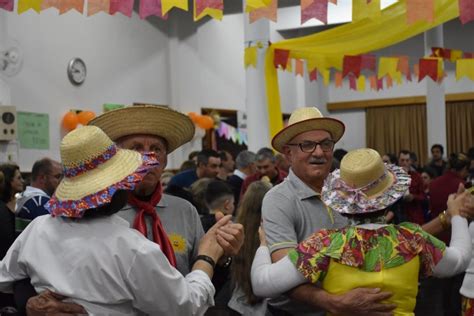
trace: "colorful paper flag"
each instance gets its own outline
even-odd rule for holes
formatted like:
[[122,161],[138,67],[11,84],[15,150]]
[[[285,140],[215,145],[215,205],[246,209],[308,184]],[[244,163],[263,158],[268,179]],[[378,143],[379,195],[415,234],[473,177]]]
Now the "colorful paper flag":
[[456,62],[456,80],[460,81],[459,80],[466,76],[467,77],[471,80],[474,81],[474,59],[458,59]]
[[281,49],[275,49],[274,54],[274,64],[275,68],[277,68],[281,65],[282,69],[286,69],[288,64],[289,56],[290,52],[289,50]]
[[474,1],[470,0],[459,0],[459,7],[460,19],[463,25],[467,23],[474,20]]
[[432,57],[440,57],[446,59],[450,59],[451,57],[451,51],[452,50],[438,47],[432,47]]
[[391,76],[389,75],[387,75],[385,76],[386,80],[386,84],[387,88],[391,88],[393,85],[393,80]]
[[457,59],[461,59],[463,56],[463,52],[460,50],[451,50],[450,58],[448,59],[453,62],[457,60]]
[[335,87],[339,88],[342,87],[343,80],[343,76],[342,72],[338,71],[335,74],[334,83],[335,81]]
[[[409,81],[411,81],[411,73],[409,67],[409,57],[407,56],[400,56],[399,59],[397,67],[397,71],[405,75],[406,79]],[[400,79],[401,81],[401,77],[400,75]]]
[[412,24],[419,21],[426,21],[430,23],[434,22],[434,15],[435,11],[434,4],[434,0],[406,0],[407,14],[407,23]]
[[419,77],[419,64],[415,64],[413,67],[413,71],[415,75],[415,77]]
[[325,86],[328,86],[330,81],[330,69],[324,69],[321,73],[321,74],[323,78],[323,82]]
[[246,4],[245,8],[245,12],[248,13],[253,11],[257,9],[263,8],[269,6],[271,2],[271,0],[246,0],[245,4]]
[[373,0],[369,1],[365,0],[352,0],[352,22],[359,21],[366,18],[371,19],[378,18],[381,14],[380,0]]
[[356,77],[352,74],[351,73],[348,77],[349,81],[349,86],[350,90],[357,90],[357,82]]
[[337,5],[338,1],[336,0],[329,0],[328,2],[333,4],[336,5]]
[[91,16],[99,12],[105,12],[108,14],[110,11],[110,0],[88,0],[88,5],[87,16]]
[[194,0],[194,4],[193,11],[194,21],[197,21],[201,19],[206,16],[212,17],[213,19],[222,20],[223,16],[223,11],[224,7],[223,0]]
[[43,0],[41,4],[41,9],[42,11],[50,8],[55,8],[59,9],[59,1],[61,0]]
[[369,78],[371,91],[372,90],[377,90],[377,79],[375,75],[371,75]]
[[185,11],[188,11],[188,0],[161,0],[162,6],[162,14],[166,14],[172,9],[176,7]]
[[257,9],[254,10],[249,13],[249,23],[252,23],[262,18],[265,18],[270,20],[274,22],[277,22],[277,16],[278,0],[272,0],[270,4],[268,6]]
[[163,15],[162,13],[162,9],[161,0],[140,0],[139,9],[139,16],[142,20],[143,19],[147,18],[148,16],[152,16],[154,15],[159,17],[165,20],[168,18],[168,15]]
[[84,10],[84,0],[60,0],[59,3],[59,14],[63,14],[71,10],[75,10],[82,14]]
[[360,55],[356,56],[344,56],[343,61],[343,77],[345,77],[350,73],[354,74],[357,77],[359,77],[361,69],[362,59],[363,58]]
[[310,19],[315,18],[327,25],[327,14],[328,0],[301,0],[301,25]]
[[258,47],[256,46],[253,46],[245,48],[244,57],[244,67],[247,68],[250,66],[251,66],[255,68],[257,67],[258,53]]
[[361,70],[367,69],[368,70],[375,72],[376,66],[376,56],[372,54],[364,54],[362,55],[361,56]]
[[131,17],[133,9],[134,1],[135,0],[110,0],[110,14],[113,15],[118,12],[119,12],[128,17]]
[[310,72],[309,71],[309,76],[310,82],[318,80],[317,79],[317,70],[316,68],[314,69]]
[[431,78],[432,80],[436,82],[438,78],[438,62],[439,60],[435,58],[421,58],[419,62],[419,82],[427,76]]
[[0,8],[4,10],[12,12],[14,7],[14,0],[0,0]]
[[377,77],[377,91],[382,90],[383,90],[383,78],[378,79]]
[[365,86],[366,82],[365,80],[365,76],[361,75],[357,78],[357,91],[365,91]]
[[378,74],[378,78],[382,78],[386,75],[394,76],[397,71],[398,61],[399,59],[395,57],[380,57],[379,60]]
[[41,8],[41,4],[43,0],[18,0],[18,14],[21,14],[29,10],[30,9],[32,9],[38,13],[40,12]]
[[301,75],[299,76],[303,77],[304,75],[304,65],[303,60],[299,59],[295,59],[295,76]]

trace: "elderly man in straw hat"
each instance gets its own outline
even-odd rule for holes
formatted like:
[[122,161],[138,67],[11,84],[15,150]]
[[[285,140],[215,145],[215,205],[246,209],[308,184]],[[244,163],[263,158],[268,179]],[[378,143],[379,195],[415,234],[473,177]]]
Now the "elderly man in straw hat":
[[[285,154],[292,165],[288,177],[280,184],[267,193],[264,199],[262,209],[263,225],[266,235],[273,262],[277,261],[286,256],[288,252],[314,232],[326,228],[340,228],[347,225],[347,220],[338,213],[334,212],[321,201],[320,195],[324,182],[330,171],[332,162],[334,145],[343,135],[346,126],[340,121],[332,118],[324,117],[318,109],[314,107],[297,108],[290,117],[288,126],[275,135],[272,141],[273,147],[279,152]],[[343,295],[330,295],[317,287],[307,284],[298,287],[289,292],[290,297],[308,305],[295,304],[283,297],[271,301],[269,309],[276,314],[284,315],[287,311],[294,315],[324,315],[323,309],[337,315],[390,315],[392,310],[396,306],[380,304],[382,300],[387,299],[392,294],[382,292],[378,289],[361,288],[352,290]],[[449,216],[441,218],[437,218],[423,227],[426,231],[435,234],[448,227],[446,222]]]

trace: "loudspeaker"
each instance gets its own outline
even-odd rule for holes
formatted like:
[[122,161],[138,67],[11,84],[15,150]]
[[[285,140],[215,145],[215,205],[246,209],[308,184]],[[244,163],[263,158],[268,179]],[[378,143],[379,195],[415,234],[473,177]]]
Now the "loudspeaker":
[[17,114],[15,106],[0,106],[0,141],[9,141],[17,139]]

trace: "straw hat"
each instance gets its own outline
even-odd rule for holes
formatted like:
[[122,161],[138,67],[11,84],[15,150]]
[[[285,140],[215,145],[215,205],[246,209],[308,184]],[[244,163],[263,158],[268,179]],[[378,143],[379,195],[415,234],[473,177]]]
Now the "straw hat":
[[102,130],[94,126],[85,126],[72,131],[63,138],[60,148],[61,158],[65,176],[60,183],[46,207],[53,216],[61,215],[67,217],[82,217],[84,211],[110,202],[113,195],[117,190],[133,190],[151,168],[155,168],[158,164],[154,154],[142,155],[135,151],[119,149]]
[[295,137],[300,134],[308,131],[317,130],[324,130],[330,133],[334,141],[336,142],[341,138],[344,133],[345,127],[341,121],[331,118],[323,117],[322,113],[315,107],[303,107],[295,110],[291,115],[288,122],[288,125],[275,135],[272,140],[272,145],[278,152],[283,152],[283,147]]
[[91,120],[88,125],[100,127],[113,141],[117,141],[120,137],[137,134],[148,134],[163,137],[168,143],[167,153],[170,153],[182,145],[192,140],[195,130],[194,124],[188,116],[184,114],[164,106],[150,105],[139,105],[113,110],[105,113]]
[[368,148],[364,148],[351,151],[345,155],[340,164],[340,168],[329,175],[325,182],[322,192],[322,200],[331,208],[341,213],[354,214],[360,214],[378,211],[386,208],[391,205],[403,196],[408,190],[411,180],[410,176],[401,168],[392,164],[385,165],[377,151]]

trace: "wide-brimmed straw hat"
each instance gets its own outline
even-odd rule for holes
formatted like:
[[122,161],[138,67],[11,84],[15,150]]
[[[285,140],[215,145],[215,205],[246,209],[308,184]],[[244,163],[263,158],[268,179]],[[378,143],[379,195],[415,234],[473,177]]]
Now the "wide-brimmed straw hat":
[[336,170],[326,178],[322,191],[322,200],[332,209],[341,213],[352,214],[361,214],[373,212],[384,209],[393,204],[405,194],[409,188],[411,180],[410,176],[400,167],[389,164],[384,164],[378,152],[372,149],[366,148],[351,151],[345,155],[341,162],[340,169]]
[[170,153],[182,145],[192,140],[195,132],[195,125],[187,115],[164,106],[150,105],[139,105],[137,106],[131,106],[106,112],[90,121],[88,125],[100,127],[113,141],[117,141],[121,137],[138,134],[146,134],[158,136],[163,138],[168,142],[167,153]]
[[275,135],[272,140],[272,145],[278,152],[283,152],[283,147],[299,134],[309,131],[316,130],[324,130],[330,133],[333,140],[336,142],[344,135],[345,126],[342,122],[336,119],[325,117],[322,114],[316,107],[303,107],[295,110],[291,115],[288,122],[288,125]]
[[102,130],[94,126],[84,126],[71,132],[64,137],[61,143],[60,150],[62,163],[64,170],[64,177],[60,183],[46,207],[53,216],[60,216],[81,218],[85,210],[97,207],[110,202],[113,195],[117,190],[133,190],[150,169],[158,166],[158,161],[153,153],[143,155],[135,151],[119,149]]

